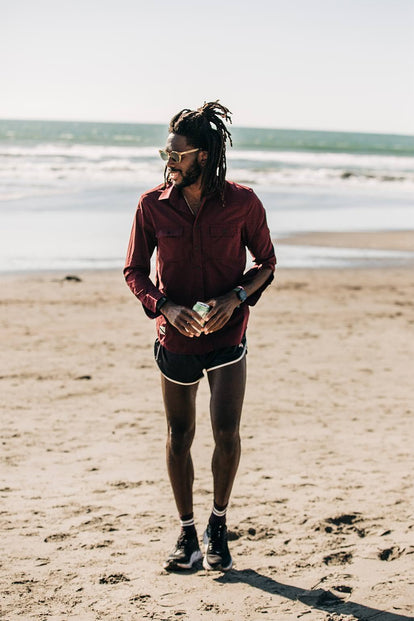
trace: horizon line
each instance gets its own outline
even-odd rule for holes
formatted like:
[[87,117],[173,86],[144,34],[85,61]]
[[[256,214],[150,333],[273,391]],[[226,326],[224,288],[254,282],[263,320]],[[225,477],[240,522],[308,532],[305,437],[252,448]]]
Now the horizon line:
[[[308,132],[342,133],[347,134],[360,134],[377,135],[398,136],[414,138],[414,132],[411,134],[398,131],[379,131],[332,129],[328,129],[297,127],[279,127],[260,125],[234,125],[230,123],[233,128],[246,129],[287,131]],[[144,125],[163,126],[168,127],[168,122],[162,122],[128,121],[78,119],[58,118],[38,118],[16,117],[0,117],[0,122],[5,121],[39,122],[72,123],[98,124],[107,125],[111,124],[120,125]]]

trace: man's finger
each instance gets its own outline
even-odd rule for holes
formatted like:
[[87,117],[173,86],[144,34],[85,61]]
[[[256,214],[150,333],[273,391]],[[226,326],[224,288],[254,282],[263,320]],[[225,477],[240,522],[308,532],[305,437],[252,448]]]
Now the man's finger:
[[227,322],[227,317],[225,316],[218,315],[206,324],[204,332],[207,334],[216,331],[224,326]]
[[218,310],[216,306],[218,301],[214,299],[210,299],[205,302],[207,304],[212,307],[211,308],[204,318],[204,321],[207,322],[213,317],[217,314]]
[[189,309],[187,309],[187,313],[186,320],[193,325],[195,321],[197,325],[198,326],[203,327],[204,323],[204,319],[200,317],[200,315],[194,311]]
[[187,334],[187,335],[190,334],[192,336],[197,336],[201,333],[202,329],[202,325],[197,322],[195,324],[193,320],[189,321],[188,320],[184,320],[183,324],[183,328]]

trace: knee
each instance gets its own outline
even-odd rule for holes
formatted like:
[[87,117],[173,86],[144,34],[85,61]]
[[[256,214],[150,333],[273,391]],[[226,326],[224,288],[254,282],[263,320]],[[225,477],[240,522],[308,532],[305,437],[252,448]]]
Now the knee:
[[168,430],[167,446],[171,454],[175,456],[180,456],[186,454],[190,449],[194,438],[195,432],[195,427],[186,428],[170,426]]
[[240,449],[240,435],[238,429],[230,429],[220,428],[216,430],[214,435],[216,447],[224,453],[230,454],[235,452]]

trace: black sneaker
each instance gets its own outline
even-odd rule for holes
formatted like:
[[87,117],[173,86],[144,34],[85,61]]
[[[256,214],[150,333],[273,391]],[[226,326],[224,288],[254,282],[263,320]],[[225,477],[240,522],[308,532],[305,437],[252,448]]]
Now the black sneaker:
[[203,541],[205,548],[205,553],[203,561],[203,565],[204,569],[209,570],[229,571],[232,567],[233,563],[229,550],[227,540],[227,529],[226,525],[212,526],[209,523],[203,537]]
[[172,551],[163,565],[164,569],[171,571],[182,569],[191,569],[194,564],[201,560],[202,556],[199,545],[198,540],[196,535],[188,535],[182,530],[178,539],[174,550]]

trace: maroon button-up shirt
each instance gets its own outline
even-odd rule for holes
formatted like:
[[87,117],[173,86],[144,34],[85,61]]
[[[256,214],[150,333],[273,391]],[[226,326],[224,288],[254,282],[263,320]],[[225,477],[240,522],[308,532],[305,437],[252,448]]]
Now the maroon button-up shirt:
[[[173,302],[190,308],[198,301],[204,301],[227,293],[242,283],[261,266],[275,269],[276,260],[263,206],[252,190],[235,183],[226,182],[224,206],[217,194],[204,197],[195,218],[191,213],[181,193],[172,185],[165,189],[162,185],[142,195],[139,202],[131,233],[124,272],[127,283],[133,293],[141,302],[148,316],[156,319],[158,337],[162,345],[174,353],[199,354],[240,343],[247,326],[249,311],[248,304],[253,305],[272,278],[234,312],[227,324],[217,332],[192,338],[184,336],[168,322],[165,317],[156,310],[157,301],[165,295]],[[151,259],[157,247],[155,285],[150,278]],[[246,274],[246,247],[252,255],[255,267]]]

